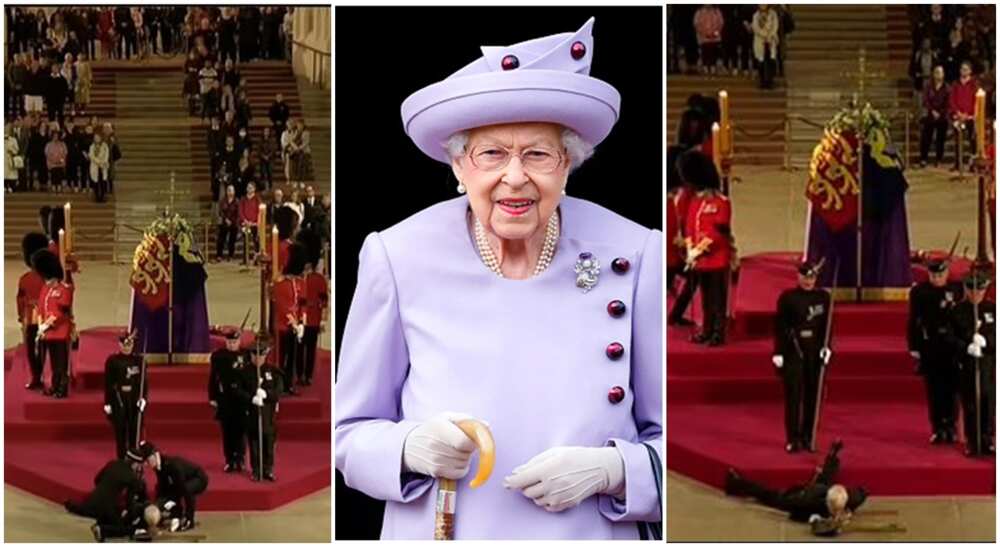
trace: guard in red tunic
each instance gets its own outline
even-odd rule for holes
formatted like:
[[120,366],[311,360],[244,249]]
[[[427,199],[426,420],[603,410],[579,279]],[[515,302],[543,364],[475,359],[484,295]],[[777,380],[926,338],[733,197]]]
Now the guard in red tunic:
[[684,258],[685,248],[683,230],[684,215],[690,199],[690,191],[683,184],[677,171],[677,161],[681,150],[677,147],[668,148],[667,169],[667,285],[669,294],[675,294],[677,277],[684,275]]
[[305,333],[305,317],[306,289],[303,274],[307,258],[305,247],[295,242],[289,248],[288,259],[282,275],[275,283],[272,292],[272,307],[276,331],[278,335],[278,361],[286,379],[285,392],[294,395],[293,380],[299,377],[304,354],[302,341]]
[[305,330],[303,338],[304,353],[303,366],[304,370],[300,370],[299,383],[306,386],[311,385],[315,365],[316,351],[320,334],[323,329],[324,313],[329,301],[329,290],[327,280],[324,274],[320,272],[319,263],[322,257],[322,239],[319,234],[311,230],[300,231],[298,238],[305,248],[307,253],[307,261],[304,275],[305,285]]
[[693,272],[702,295],[703,323],[700,332],[691,338],[693,342],[717,346],[724,343],[726,327],[727,291],[733,256],[731,225],[731,205],[727,197],[720,192],[720,177],[710,158],[697,151],[688,151],[679,160],[679,171],[683,180],[691,185],[696,190],[688,209],[685,223],[686,269]]
[[45,387],[42,381],[44,356],[40,354],[39,349],[36,345],[36,339],[38,328],[36,315],[39,295],[44,285],[44,281],[40,275],[31,268],[31,259],[34,253],[47,247],[49,239],[42,233],[33,232],[26,234],[22,241],[22,254],[25,264],[30,268],[19,277],[16,299],[17,306],[18,322],[21,328],[31,375],[31,379],[25,387],[30,390],[41,390]]
[[71,333],[73,329],[72,309],[74,292],[74,286],[63,281],[63,269],[56,255],[46,250],[36,251],[32,258],[32,267],[41,276],[45,283],[39,294],[38,309],[39,324],[37,337],[41,342],[43,355],[48,355],[51,360],[51,384],[44,394],[63,399],[67,396],[69,383],[68,366]]

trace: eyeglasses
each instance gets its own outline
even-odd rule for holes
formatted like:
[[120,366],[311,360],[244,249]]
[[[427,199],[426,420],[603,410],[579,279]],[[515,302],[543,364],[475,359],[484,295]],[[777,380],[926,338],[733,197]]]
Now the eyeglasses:
[[556,170],[563,163],[563,155],[558,151],[544,147],[532,147],[525,149],[518,153],[501,146],[492,144],[484,144],[473,147],[469,154],[469,159],[474,166],[483,171],[497,171],[506,167],[509,163],[512,157],[517,156],[520,160],[524,170],[536,174],[547,174]]

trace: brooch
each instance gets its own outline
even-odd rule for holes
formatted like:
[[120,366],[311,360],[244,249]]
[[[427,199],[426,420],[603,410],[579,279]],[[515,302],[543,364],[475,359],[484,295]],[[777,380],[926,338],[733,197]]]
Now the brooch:
[[599,260],[593,257],[592,253],[588,252],[579,253],[579,256],[573,269],[576,274],[576,286],[584,291],[584,293],[588,292],[597,285],[600,273],[600,264]]

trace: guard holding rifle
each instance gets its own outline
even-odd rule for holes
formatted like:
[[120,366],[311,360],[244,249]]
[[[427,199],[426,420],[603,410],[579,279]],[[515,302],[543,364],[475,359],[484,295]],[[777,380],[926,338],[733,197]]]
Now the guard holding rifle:
[[984,299],[990,280],[985,272],[974,271],[964,279],[965,300],[953,307],[951,314],[951,347],[957,351],[963,412],[963,424],[966,441],[965,455],[970,456],[994,455],[995,451],[993,436],[993,423],[995,411],[995,362],[996,356],[995,333],[995,303]]
[[276,439],[276,421],[279,399],[284,390],[284,379],[280,370],[266,363],[270,347],[269,342],[265,336],[260,336],[248,352],[252,365],[244,369],[239,386],[239,395],[245,406],[245,429],[250,447],[252,472],[250,480],[257,481],[264,479],[271,481],[276,480],[273,470],[274,462],[274,447]]
[[111,422],[115,437],[117,458],[125,458],[127,449],[137,449],[141,433],[141,416],[146,406],[148,393],[145,366],[143,357],[133,353],[136,332],[122,333],[119,337],[120,351],[107,358],[104,369],[105,387],[104,405],[103,410]]
[[955,443],[956,439],[958,372],[952,345],[948,343],[949,323],[953,309],[962,297],[962,286],[956,282],[949,282],[949,258],[929,260],[927,264],[929,279],[913,286],[909,293],[908,346],[910,354],[918,363],[917,370],[923,376],[926,388],[931,432],[930,443],[935,444]]
[[817,415],[817,404],[821,387],[821,371],[833,355],[829,347],[831,300],[831,294],[816,287],[816,279],[824,263],[820,262],[803,262],[798,269],[798,287],[783,291],[778,300],[774,336],[774,352],[772,360],[783,380],[785,397],[785,408],[786,452],[793,453],[804,449],[814,452],[813,437]]

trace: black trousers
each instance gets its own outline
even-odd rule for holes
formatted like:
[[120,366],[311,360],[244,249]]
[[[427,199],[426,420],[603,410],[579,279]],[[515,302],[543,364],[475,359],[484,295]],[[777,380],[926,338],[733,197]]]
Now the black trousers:
[[683,318],[698,287],[699,278],[694,271],[689,271],[681,274],[684,278],[685,282],[680,293],[676,299],[673,307],[669,313],[669,318],[674,322]]
[[959,372],[955,366],[953,353],[945,351],[935,350],[930,348],[945,348],[945,340],[932,340],[921,350],[920,370],[924,380],[928,404],[928,415],[931,432],[944,431],[955,431],[957,417],[959,382]]
[[60,167],[56,167],[49,170],[52,185],[57,187],[61,187],[63,185],[65,177],[65,168]]
[[239,413],[240,407],[237,400],[231,401],[219,401],[217,417],[222,433],[224,460],[228,464],[243,464],[245,452],[245,430],[244,417]]
[[139,410],[137,406],[138,400],[133,397],[127,397],[122,393],[122,403],[114,402],[112,406],[112,412],[109,418],[114,432],[117,458],[121,459],[125,457],[126,451],[130,448],[137,448],[139,439]]
[[729,273],[727,269],[720,270],[695,272],[699,279],[698,283],[701,289],[702,297],[703,320],[702,333],[711,334],[724,338],[727,309],[727,286],[729,282]]
[[303,344],[299,342],[293,329],[290,329],[281,335],[279,354],[282,370],[284,375],[286,391],[292,388],[295,380],[302,377],[303,369],[303,361],[304,357]]
[[27,358],[31,375],[31,383],[42,383],[43,371],[45,358],[44,349],[44,344],[36,345],[36,338],[38,329],[38,325],[28,325],[23,332],[23,339],[27,353]]
[[99,177],[97,181],[95,181],[95,200],[99,203],[104,203],[108,189],[108,182],[107,178],[103,175],[103,171],[99,171],[98,175]]
[[926,162],[929,156],[932,138],[933,138],[935,146],[935,162],[943,161],[944,149],[948,128],[948,121],[942,113],[942,116],[935,120],[930,116],[923,118],[922,122],[920,146],[920,162]]
[[760,87],[764,89],[771,89],[774,85],[773,81],[775,76],[775,60],[771,58],[771,46],[765,46],[765,52],[763,60],[758,62],[759,79]]
[[69,379],[68,375],[69,357],[69,348],[70,342],[67,340],[43,340],[43,352],[48,355],[51,361],[51,388],[54,393],[68,395]]
[[795,517],[803,515],[819,514],[826,517],[829,513],[825,500],[828,486],[833,484],[840,468],[839,456],[832,452],[827,454],[823,464],[819,471],[807,485],[799,485],[783,490],[774,489],[766,485],[745,478],[741,476],[732,481],[726,486],[737,495],[754,498],[763,505],[788,513],[797,520],[803,520]]
[[49,122],[59,121],[60,126],[64,126],[64,113],[65,105],[64,101],[48,101],[47,99],[46,103]]
[[973,120],[969,120],[954,131],[956,151],[954,167],[957,169],[964,159],[959,156],[959,136],[962,132],[962,146],[961,155],[967,157],[971,156],[976,152],[975,133],[975,124]]
[[218,228],[217,243],[217,258],[222,258],[224,246],[227,248],[228,254],[228,258],[232,259],[234,257],[235,249],[235,243],[238,229],[236,225],[232,225],[220,224]]
[[177,489],[171,489],[158,491],[158,497],[160,497],[174,500],[183,507],[183,513],[185,518],[194,523],[196,508],[196,502],[197,496],[204,492],[207,488],[208,484],[208,477],[203,475],[186,479],[184,485],[184,491],[190,494],[190,503],[185,502],[184,492]]
[[[977,424],[976,369],[975,362],[971,358],[963,359],[960,375],[961,391],[961,398],[963,410],[963,425],[968,448],[976,451],[985,450],[992,445],[995,409],[995,358],[979,358],[979,390],[978,405],[979,431],[977,432]],[[983,446],[977,448],[976,439],[978,432]]]
[[812,429],[816,414],[820,370],[823,364],[819,357],[819,347],[804,343],[800,339],[799,343],[805,357],[800,357],[797,352],[784,356],[784,362],[781,372],[785,395],[785,421],[786,439],[789,444],[797,441],[809,447],[812,440]]
[[303,361],[304,370],[300,372],[300,376],[311,382],[314,372],[316,353],[320,331],[319,326],[306,326],[302,343],[304,356]]
[[[256,417],[254,416],[252,421],[247,423],[247,436],[249,443],[251,467],[253,475],[257,477],[261,477],[260,456],[263,451],[263,474],[273,473],[274,459],[274,448],[276,440],[276,428],[267,426],[265,423],[262,436],[258,437],[258,431]],[[263,445],[261,445],[259,441],[262,437]]]

